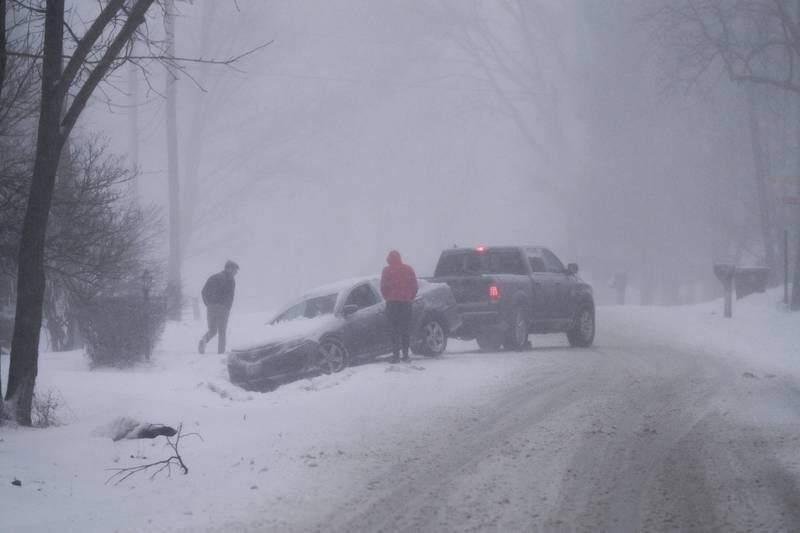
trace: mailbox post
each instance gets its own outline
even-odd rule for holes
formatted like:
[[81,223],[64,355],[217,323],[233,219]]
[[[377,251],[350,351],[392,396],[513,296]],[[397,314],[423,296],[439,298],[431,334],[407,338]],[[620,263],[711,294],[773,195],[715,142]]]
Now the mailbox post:
[[731,264],[714,264],[714,273],[723,285],[724,293],[724,318],[732,318],[733,285],[734,278],[736,271],[736,266]]

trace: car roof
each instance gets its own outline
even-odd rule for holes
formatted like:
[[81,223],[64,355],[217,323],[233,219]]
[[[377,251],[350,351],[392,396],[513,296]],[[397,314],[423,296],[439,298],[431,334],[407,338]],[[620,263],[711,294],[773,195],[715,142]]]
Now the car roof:
[[302,294],[302,299],[313,297],[340,293],[353,287],[361,283],[368,282],[375,282],[379,279],[378,276],[372,275],[374,276],[366,276],[341,280],[324,285],[309,290]]

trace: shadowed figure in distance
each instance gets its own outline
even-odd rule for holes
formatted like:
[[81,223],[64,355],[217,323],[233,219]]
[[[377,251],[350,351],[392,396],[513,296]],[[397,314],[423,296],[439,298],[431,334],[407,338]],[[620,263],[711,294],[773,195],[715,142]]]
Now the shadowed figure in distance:
[[202,297],[207,309],[208,332],[200,339],[198,346],[199,353],[204,353],[206,344],[216,335],[218,335],[218,353],[222,355],[225,351],[227,322],[234,298],[235,288],[235,277],[239,269],[239,265],[230,260],[225,263],[223,271],[214,274],[208,278],[202,290]]

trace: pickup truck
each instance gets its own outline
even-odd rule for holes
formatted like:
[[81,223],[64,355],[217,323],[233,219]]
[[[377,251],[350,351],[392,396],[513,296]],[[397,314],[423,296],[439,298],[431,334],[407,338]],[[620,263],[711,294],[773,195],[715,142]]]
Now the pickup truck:
[[535,246],[490,247],[479,246],[475,248],[455,248],[442,251],[432,281],[447,283],[451,288],[462,316],[462,326],[452,336],[464,339],[476,339],[481,350],[498,350],[501,346],[511,350],[520,350],[528,346],[528,334],[533,333],[565,333],[571,346],[586,347],[593,343],[595,332],[595,307],[591,287],[577,276],[578,264],[571,263],[567,267],[547,248]]

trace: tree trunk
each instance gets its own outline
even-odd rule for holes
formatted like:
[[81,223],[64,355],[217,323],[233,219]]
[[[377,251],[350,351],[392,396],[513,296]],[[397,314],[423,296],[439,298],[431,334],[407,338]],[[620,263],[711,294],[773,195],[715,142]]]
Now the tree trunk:
[[[170,299],[170,313],[173,319],[179,319],[181,310],[181,237],[180,222],[181,218],[179,173],[177,139],[177,111],[176,74],[168,68],[166,83],[166,116],[169,198],[169,247],[168,270],[168,295]],[[167,55],[171,57],[175,56],[175,11],[174,0],[167,0],[165,8],[165,26],[167,45]]]
[[[0,0],[0,96],[2,96],[4,82],[7,62],[6,43],[6,24],[5,20],[6,16],[6,0]],[[2,371],[0,367],[0,424],[4,417],[3,392]]]
[[[794,216],[789,216],[790,224],[796,233],[796,243],[794,269],[792,280],[792,288],[790,300],[790,309],[793,311],[800,311],[800,206],[792,206]],[[794,194],[800,194],[800,98],[796,98],[796,135],[798,159],[797,173],[796,180],[792,189]],[[798,15],[800,18],[800,1],[798,1]]]
[[46,5],[41,98],[37,137],[37,145],[28,203],[22,230],[18,264],[16,312],[6,399],[14,409],[17,422],[22,425],[31,425],[31,411],[35,380],[38,372],[38,350],[42,320],[42,307],[45,289],[44,258],[45,236],[59,158],[63,142],[60,130],[60,123],[64,93],[59,88],[63,48],[64,0],[48,0]]
[[765,252],[765,265],[769,270],[770,285],[773,286],[778,278],[778,263],[775,248],[775,234],[773,226],[771,204],[767,187],[766,164],[761,138],[761,134],[758,120],[755,90],[752,86],[748,85],[746,92],[749,128],[753,157],[756,187],[760,217],[762,238]]
[[0,0],[0,93],[1,95],[4,83],[7,64],[6,39],[6,8],[7,10],[6,0]]

